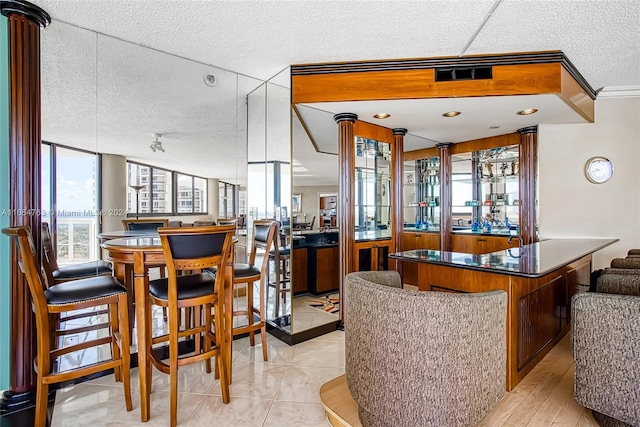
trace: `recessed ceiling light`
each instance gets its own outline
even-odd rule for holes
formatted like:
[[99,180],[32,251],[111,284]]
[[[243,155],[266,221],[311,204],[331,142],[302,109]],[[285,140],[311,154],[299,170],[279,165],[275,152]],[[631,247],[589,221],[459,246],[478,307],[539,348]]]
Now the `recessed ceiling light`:
[[490,126],[489,129],[497,129],[501,127],[498,125],[493,125],[495,126]]
[[534,108],[531,108],[523,110],[517,112],[518,115],[528,115],[536,113],[538,110]]
[[385,119],[390,117],[390,114],[386,113],[377,113],[379,114],[375,114],[373,117],[377,119]]
[[457,111],[449,111],[444,113],[443,112],[442,116],[447,117],[453,117],[457,116],[461,114],[461,112]]

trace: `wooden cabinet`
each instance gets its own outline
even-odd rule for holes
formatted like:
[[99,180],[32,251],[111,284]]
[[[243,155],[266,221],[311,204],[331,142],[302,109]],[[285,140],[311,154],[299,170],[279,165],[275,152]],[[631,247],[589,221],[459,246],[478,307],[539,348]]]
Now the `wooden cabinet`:
[[391,251],[392,240],[376,240],[372,241],[360,242],[355,244],[355,250],[356,254],[355,261],[355,271],[370,271],[389,270],[389,261],[388,256]]
[[307,248],[295,248],[292,255],[291,264],[292,290],[294,294],[306,292],[308,291],[308,270],[307,266],[308,260],[308,252]]
[[[439,250],[440,238],[439,233],[408,232],[404,232],[402,238],[402,250],[404,251],[418,249],[422,249]],[[404,262],[402,268],[402,279],[404,283],[418,286],[418,263],[410,262]]]
[[453,234],[451,237],[451,252],[457,252],[475,254],[484,254],[519,246],[519,241],[516,239],[512,240],[511,244],[508,243],[508,236],[503,237],[479,235],[465,235]]
[[308,255],[309,266],[308,283],[308,291],[315,294],[325,293],[339,289],[339,246],[328,246],[326,247],[319,247],[309,248]]

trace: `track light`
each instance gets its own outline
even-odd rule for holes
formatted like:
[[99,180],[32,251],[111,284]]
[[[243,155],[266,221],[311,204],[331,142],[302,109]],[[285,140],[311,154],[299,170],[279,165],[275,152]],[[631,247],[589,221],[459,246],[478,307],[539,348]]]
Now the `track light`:
[[152,135],[156,138],[155,139],[151,144],[149,147],[154,153],[159,151],[163,153],[165,152],[165,150],[162,145],[162,142],[157,139],[163,135],[155,133]]

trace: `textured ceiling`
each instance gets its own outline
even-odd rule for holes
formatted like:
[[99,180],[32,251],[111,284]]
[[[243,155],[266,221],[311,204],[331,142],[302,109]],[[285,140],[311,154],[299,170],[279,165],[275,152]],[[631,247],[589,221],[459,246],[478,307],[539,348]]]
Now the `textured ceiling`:
[[[578,1],[477,0],[473,1],[230,1],[106,0],[78,1],[35,0],[55,21],[43,34],[43,137],[56,143],[123,155],[141,162],[208,177],[216,177],[233,182],[243,182],[240,171],[247,157],[245,142],[247,129],[243,97],[261,83],[253,78],[265,80],[294,63],[442,56],[562,49],[594,89],[640,85],[640,0]],[[155,132],[162,133],[166,154],[152,154],[148,147]],[[203,85],[202,75],[213,72],[219,80],[213,89]],[[439,134],[439,140],[453,140],[453,135]],[[495,121],[487,112],[486,125]],[[491,16],[486,16],[498,3]]]

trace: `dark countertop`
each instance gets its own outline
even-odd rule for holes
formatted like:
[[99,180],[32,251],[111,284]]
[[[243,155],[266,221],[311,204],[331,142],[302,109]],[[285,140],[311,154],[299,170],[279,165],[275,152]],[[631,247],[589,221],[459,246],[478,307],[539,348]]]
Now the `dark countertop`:
[[530,244],[520,248],[513,248],[482,255],[432,250],[414,250],[389,254],[390,258],[405,261],[420,262],[501,274],[505,274],[532,278],[540,277],[618,241],[620,239],[552,239]]

